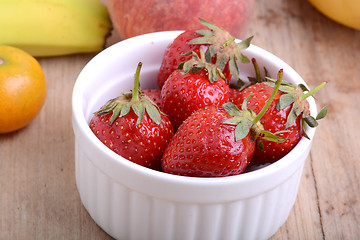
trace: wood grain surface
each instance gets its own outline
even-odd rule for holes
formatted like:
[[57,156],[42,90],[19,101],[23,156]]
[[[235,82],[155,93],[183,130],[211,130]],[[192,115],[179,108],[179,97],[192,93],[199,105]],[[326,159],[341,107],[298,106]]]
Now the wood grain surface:
[[[274,0],[262,1],[258,0],[256,6],[252,22],[247,31],[247,36],[254,35],[253,43],[275,54],[293,67],[312,88],[323,81],[327,81],[328,85],[316,95],[318,107],[329,105],[328,116],[321,121],[316,133],[312,149],[306,163],[297,199],[287,221],[271,239],[358,239],[360,235],[360,123],[360,32],[343,26],[332,21],[321,14],[305,0]],[[112,239],[96,225],[82,205],[75,183],[74,168],[74,138],[71,122],[71,99],[72,89],[78,74],[85,65],[97,53],[38,59],[47,77],[48,91],[46,102],[41,112],[28,127],[13,133],[0,135],[0,239]],[[108,47],[119,40],[115,33],[108,40]]]

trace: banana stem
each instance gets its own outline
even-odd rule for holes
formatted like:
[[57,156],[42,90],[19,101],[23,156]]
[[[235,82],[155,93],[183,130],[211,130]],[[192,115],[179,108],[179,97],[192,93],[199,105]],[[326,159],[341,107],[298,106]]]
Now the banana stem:
[[275,86],[272,92],[272,93],[264,106],[259,113],[255,118],[253,121],[254,124],[256,124],[261,118],[265,113],[269,107],[276,95],[282,81],[283,73],[283,69],[280,69],[278,73],[277,80],[275,84]]

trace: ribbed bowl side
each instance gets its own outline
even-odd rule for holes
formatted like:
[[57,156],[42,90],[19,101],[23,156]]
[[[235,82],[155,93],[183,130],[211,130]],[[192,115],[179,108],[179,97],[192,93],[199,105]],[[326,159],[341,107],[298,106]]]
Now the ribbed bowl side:
[[209,204],[183,203],[156,198],[130,189],[109,177],[96,167],[84,152],[76,140],[75,146],[76,182],[83,204],[97,224],[106,232],[116,239],[132,239],[173,240],[177,239],[198,240],[204,239],[208,240],[217,239],[266,239],[272,236],[286,220],[295,201],[302,173],[303,165],[285,182],[262,194],[249,198],[231,202]]

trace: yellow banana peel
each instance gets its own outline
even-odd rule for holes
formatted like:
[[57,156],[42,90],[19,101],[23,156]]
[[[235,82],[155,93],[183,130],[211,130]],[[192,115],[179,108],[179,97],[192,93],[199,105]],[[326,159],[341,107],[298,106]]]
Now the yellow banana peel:
[[79,53],[84,53],[101,51],[104,47],[107,36],[112,28],[111,21],[106,8],[99,0],[0,0],[0,45],[10,45],[21,49],[36,57],[44,57],[65,55]]

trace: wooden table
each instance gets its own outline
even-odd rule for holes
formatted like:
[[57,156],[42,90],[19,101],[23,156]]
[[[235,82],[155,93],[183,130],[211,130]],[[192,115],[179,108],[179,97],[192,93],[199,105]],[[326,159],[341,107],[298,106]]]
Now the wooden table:
[[[326,18],[317,11],[305,0],[270,0],[257,2],[252,23],[247,33],[255,36],[253,43],[275,54],[288,63],[313,87],[323,81],[327,81],[328,85],[317,94],[317,102],[319,106],[329,105],[328,116],[320,122],[314,141],[313,147],[306,163],[296,203],[287,221],[273,237],[273,239],[359,239],[360,233],[360,128],[359,124],[360,110],[360,32],[342,26]],[[74,139],[71,122],[71,99],[72,89],[77,76],[86,63],[95,55],[95,53],[51,58],[38,58],[48,81],[48,93],[46,103],[38,117],[27,127],[19,131],[0,136],[0,239],[112,239],[97,226],[82,205],[75,185],[74,168]],[[119,40],[115,33],[109,40],[108,46]]]

